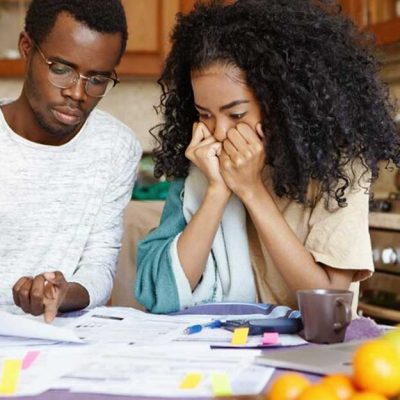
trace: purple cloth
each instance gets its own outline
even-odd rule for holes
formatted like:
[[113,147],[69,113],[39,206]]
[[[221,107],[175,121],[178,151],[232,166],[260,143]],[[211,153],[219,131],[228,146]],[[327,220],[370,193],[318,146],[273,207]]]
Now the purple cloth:
[[[206,303],[187,308],[170,315],[185,315],[189,314],[194,315],[196,314],[201,315],[234,315],[257,314],[268,314],[277,306],[272,304],[255,303],[229,302],[218,302],[214,303]],[[287,307],[281,305],[280,307],[293,311]]]
[[381,336],[383,333],[383,328],[376,324],[376,322],[370,318],[362,317],[355,319],[351,322],[346,331],[345,337],[345,341],[351,341],[353,340],[375,338]]

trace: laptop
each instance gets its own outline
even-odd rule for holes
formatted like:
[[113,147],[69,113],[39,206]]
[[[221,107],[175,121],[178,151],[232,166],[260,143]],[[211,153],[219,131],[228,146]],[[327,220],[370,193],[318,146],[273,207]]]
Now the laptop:
[[357,347],[366,340],[365,339],[335,344],[325,345],[320,345],[312,344],[298,347],[286,350],[276,350],[264,351],[262,355],[256,357],[256,364],[301,371],[324,375],[326,374],[341,373],[350,374],[352,371],[352,361],[353,355]]

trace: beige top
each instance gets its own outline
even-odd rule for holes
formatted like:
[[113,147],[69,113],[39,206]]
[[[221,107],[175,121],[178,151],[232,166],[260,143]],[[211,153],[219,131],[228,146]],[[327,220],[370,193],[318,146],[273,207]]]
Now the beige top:
[[[323,197],[312,208],[289,199],[277,197],[272,189],[271,179],[267,179],[267,186],[284,218],[298,238],[312,255],[317,263],[323,264],[334,268],[354,270],[353,281],[349,289],[354,292],[353,309],[354,314],[358,303],[359,281],[365,279],[371,275],[374,269],[371,244],[368,225],[369,197],[364,187],[369,187],[368,176],[362,182],[362,189],[358,186],[348,191],[346,195],[348,206],[343,208],[338,207],[333,200],[327,208]],[[290,290],[274,264],[268,252],[261,244],[254,226],[250,218],[247,218],[247,226],[252,264],[256,282],[258,302],[287,305],[293,308],[298,308],[295,293]],[[311,196],[316,193],[315,187],[309,191]]]

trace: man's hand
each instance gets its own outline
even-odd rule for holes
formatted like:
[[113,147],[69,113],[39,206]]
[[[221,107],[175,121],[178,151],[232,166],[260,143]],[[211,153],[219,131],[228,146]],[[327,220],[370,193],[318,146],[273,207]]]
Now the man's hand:
[[69,287],[69,285],[64,276],[61,272],[57,271],[53,272],[46,272],[35,277],[23,277],[18,280],[13,287],[13,295],[14,301],[17,306],[21,307],[24,312],[34,315],[39,315],[44,314],[44,318],[46,322],[50,322],[56,317],[57,313],[65,298]]

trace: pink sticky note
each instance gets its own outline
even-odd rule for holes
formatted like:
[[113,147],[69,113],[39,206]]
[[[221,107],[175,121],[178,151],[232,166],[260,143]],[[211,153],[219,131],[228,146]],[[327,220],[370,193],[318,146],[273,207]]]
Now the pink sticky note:
[[39,356],[40,352],[41,351],[30,351],[28,352],[27,352],[23,360],[22,365],[22,369],[24,370],[28,369],[38,356]]
[[265,332],[263,336],[262,344],[268,345],[277,344],[279,341],[279,334],[276,332]]

